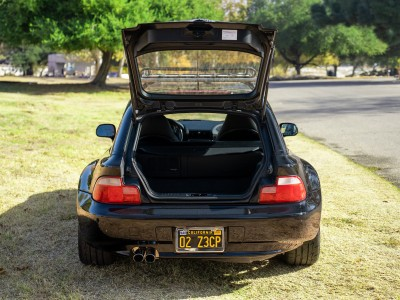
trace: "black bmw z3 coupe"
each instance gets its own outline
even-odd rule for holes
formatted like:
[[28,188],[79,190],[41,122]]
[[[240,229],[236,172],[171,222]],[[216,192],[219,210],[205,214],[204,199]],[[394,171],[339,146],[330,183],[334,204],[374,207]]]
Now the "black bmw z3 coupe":
[[276,31],[252,24],[216,22],[203,20],[143,24],[122,31],[122,39],[129,69],[131,97],[117,131],[113,124],[100,124],[96,131],[97,136],[111,138],[114,143],[107,152],[84,169],[80,178],[77,199],[79,257],[82,263],[92,265],[107,265],[113,263],[118,255],[129,255],[133,261],[151,263],[158,259],[185,258],[240,262],[262,261],[278,255],[289,265],[310,265],[318,260],[320,248],[321,189],[318,174],[311,164],[289,152],[283,137],[297,135],[298,129],[294,123],[278,124],[267,98],[269,74],[273,59]]

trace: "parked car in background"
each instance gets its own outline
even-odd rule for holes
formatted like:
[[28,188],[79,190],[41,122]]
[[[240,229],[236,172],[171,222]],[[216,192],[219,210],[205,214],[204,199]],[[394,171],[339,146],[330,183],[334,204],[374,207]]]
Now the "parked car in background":
[[112,124],[101,124],[97,129],[97,136],[113,139],[113,145],[105,154],[87,166],[81,174],[77,198],[79,257],[83,264],[104,265],[113,263],[117,254],[130,255],[135,262],[153,262],[157,259],[186,258],[241,262],[261,261],[279,255],[289,265],[310,265],[317,261],[320,249],[321,188],[317,172],[309,163],[289,152],[282,137],[297,135],[297,125],[290,123],[278,124],[267,99],[269,70],[272,64],[276,31],[252,24],[230,23],[196,20],[194,21],[144,24],[123,30],[123,41],[130,74],[131,100],[124,113],[118,131]]

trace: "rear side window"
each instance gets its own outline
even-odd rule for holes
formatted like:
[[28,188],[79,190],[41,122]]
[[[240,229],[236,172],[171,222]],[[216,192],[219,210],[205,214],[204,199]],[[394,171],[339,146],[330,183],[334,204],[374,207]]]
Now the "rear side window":
[[215,95],[238,94],[244,94],[252,92],[255,88],[257,81],[261,61],[261,57],[253,54],[237,51],[207,50],[170,50],[166,51],[159,51],[143,54],[137,58],[140,79],[143,90],[148,93],[167,94],[198,95]]

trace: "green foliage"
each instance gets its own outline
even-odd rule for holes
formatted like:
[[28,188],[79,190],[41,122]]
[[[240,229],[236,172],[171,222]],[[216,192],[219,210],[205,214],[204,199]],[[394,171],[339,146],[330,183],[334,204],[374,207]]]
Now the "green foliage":
[[200,0],[151,0],[151,11],[154,13],[156,21],[175,21],[195,19],[202,18],[200,19],[222,20],[223,16],[223,12],[221,4],[221,0],[206,0],[208,1]]
[[[98,49],[107,54],[108,58],[114,53],[122,50],[121,35],[121,29],[128,27],[133,27],[140,23],[159,21],[184,20],[197,18],[222,19],[223,13],[220,0],[210,0],[206,1],[196,0],[74,0],[63,1],[42,0],[1,0],[0,7],[0,40],[9,45],[15,46],[37,44],[43,44],[57,51],[75,51],[85,49],[93,50]],[[105,75],[108,71],[109,65],[102,69]],[[109,59],[103,59],[104,63],[109,64]]]
[[0,41],[10,46],[19,46],[23,44],[27,44],[38,43],[40,40],[35,36],[31,35],[30,28],[31,20],[35,17],[38,7],[37,0],[0,0]]
[[342,24],[327,27],[325,31],[330,51],[340,57],[368,56],[372,56],[384,53],[387,49],[387,45],[379,39],[376,36],[372,28],[355,25],[356,26],[346,26]]
[[327,65],[339,66],[344,61],[346,61],[353,66],[353,76],[357,66],[364,64],[371,57],[384,53],[387,48],[386,44],[376,37],[373,28],[360,26],[346,26],[342,24],[337,25],[330,25],[323,29],[326,41],[329,51],[327,54],[319,58],[316,63]]
[[314,19],[322,26],[336,24],[368,26],[372,28],[377,36],[382,40],[388,44],[388,55],[399,55],[400,51],[400,1],[396,0],[324,0],[324,4],[315,4],[312,8],[312,14]]
[[21,68],[26,75],[32,75],[35,67],[39,65],[43,65],[47,63],[47,57],[49,53],[47,49],[40,46],[34,45],[29,45],[27,46],[21,46],[10,51],[9,55],[13,66]]
[[325,35],[322,35],[311,16],[310,11],[311,6],[321,2],[318,0],[273,0],[254,0],[248,10],[248,15],[249,21],[262,24],[266,27],[274,28],[278,28],[277,43],[277,49],[287,62],[295,66],[296,70],[300,75],[300,69],[309,63],[318,55],[324,52],[326,47]]
[[44,8],[57,6],[52,11],[48,11],[37,15],[31,27],[31,32],[35,35],[39,35],[43,37],[43,42],[55,48],[67,50],[96,49],[113,52],[122,49],[121,36],[121,28],[136,26],[139,22],[151,22],[154,18],[149,6],[148,1],[142,0],[131,1],[127,0],[80,0],[64,1],[55,3],[51,0],[41,0]]
[[321,66],[325,66],[325,67],[334,65],[338,66],[340,63],[340,62],[339,58],[335,55],[329,52],[322,55],[317,56],[315,60],[314,61],[315,64]]
[[[376,27],[368,26],[374,18],[372,8],[364,1],[354,1],[326,0],[324,6],[320,0],[254,0],[249,9],[249,16],[250,20],[264,25],[268,27],[274,27],[278,29],[277,44],[278,51],[286,61],[295,66],[298,73],[303,66],[311,62],[316,56],[333,55],[338,62],[342,59],[350,59],[359,64],[364,58],[382,54],[386,51],[387,45],[376,36]],[[357,25],[357,19],[363,25]]]
[[220,20],[224,17],[220,0],[154,0],[150,1],[144,0],[73,0],[64,1],[43,0],[1,0],[0,5],[0,40],[10,45],[14,45],[44,43],[54,48],[70,51],[84,49],[97,49],[114,52],[122,48],[121,41],[121,28],[133,27],[140,23],[159,21],[185,20],[199,18]]
[[228,0],[223,0],[222,3],[225,12],[224,19],[231,22],[244,22],[247,18],[247,14],[248,6],[250,3],[250,1],[244,0],[237,0],[233,2],[234,1]]

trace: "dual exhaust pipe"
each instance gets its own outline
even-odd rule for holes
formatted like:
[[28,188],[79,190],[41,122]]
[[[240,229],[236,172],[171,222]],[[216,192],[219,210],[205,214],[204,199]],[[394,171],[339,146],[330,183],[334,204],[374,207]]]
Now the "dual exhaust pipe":
[[154,248],[148,247],[141,247],[134,249],[133,247],[132,252],[132,258],[134,262],[138,262],[154,263],[157,257],[156,256],[156,251]]

